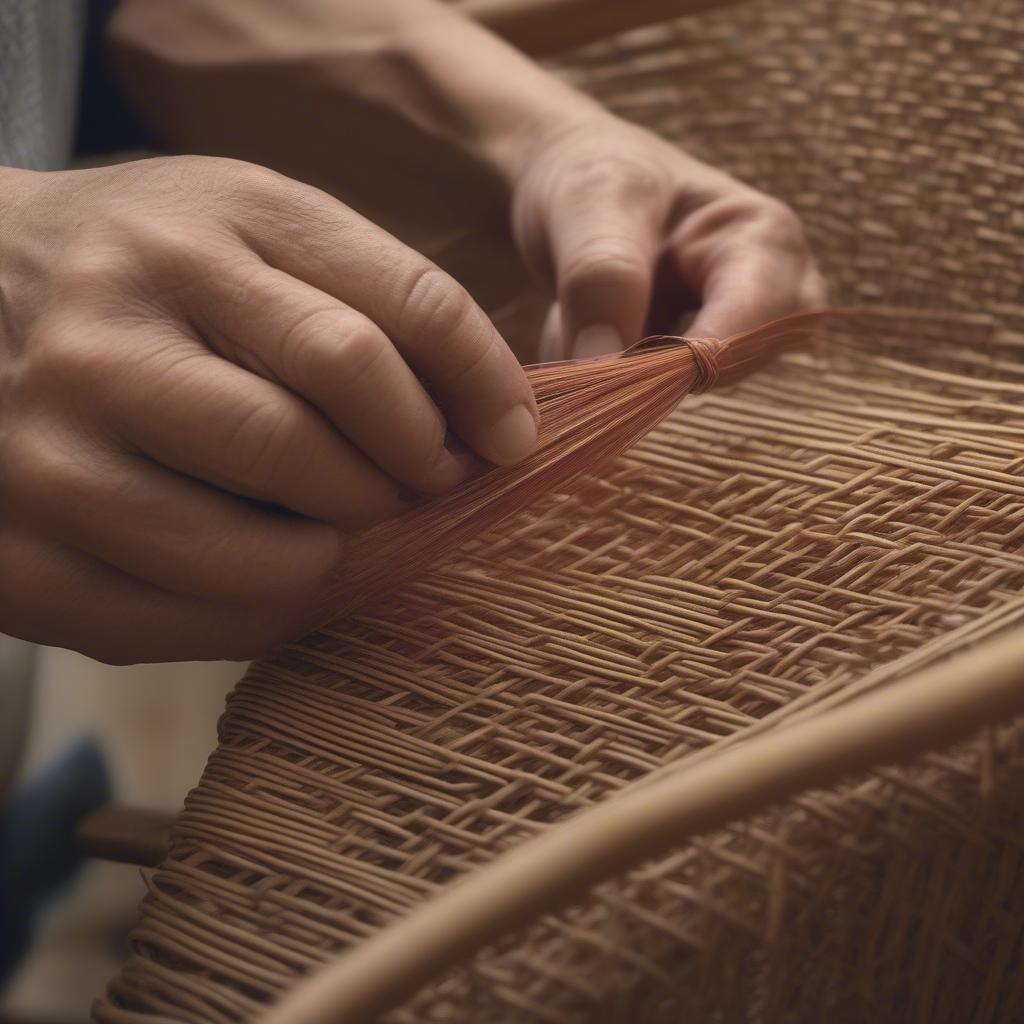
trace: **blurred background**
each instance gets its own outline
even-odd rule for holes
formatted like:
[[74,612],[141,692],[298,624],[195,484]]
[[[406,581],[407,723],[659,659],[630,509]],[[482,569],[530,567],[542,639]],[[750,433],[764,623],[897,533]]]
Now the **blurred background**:
[[[243,664],[215,663],[109,667],[64,650],[37,648],[34,669],[24,662],[31,649],[0,635],[0,812],[8,811],[12,793],[22,795],[22,805],[40,804],[26,786],[38,786],[40,778],[58,783],[58,801],[81,800],[82,775],[99,770],[95,760],[68,764],[69,750],[76,757],[93,742],[105,761],[112,801],[120,805],[177,813],[216,743],[216,725],[228,690],[243,672]],[[26,860],[4,862],[3,836],[24,833],[24,823],[0,815],[0,1024],[82,1024],[90,1019],[90,1005],[123,962],[145,883],[139,867],[93,860],[84,863],[68,883],[51,895],[42,914],[33,916],[31,944],[5,983],[4,958],[25,915],[5,899],[34,902],[23,895]],[[437,201],[431,176],[407,173],[409,139],[401,138],[402,161],[366,160],[374,173],[359,179],[361,163],[349,161],[344,146],[328,171],[340,179],[351,172],[356,178],[315,182],[349,198],[388,228],[398,221],[424,224],[405,238],[460,276],[460,261],[481,270],[480,248],[471,232],[449,230],[450,204]],[[104,31],[117,0],[90,0],[82,4],[85,38],[72,167],[114,163],[154,154],[158,145],[129,108],[110,65]],[[479,296],[513,344],[518,337],[509,325],[527,323],[521,334],[534,342],[543,306],[523,285],[524,271],[502,246],[479,275],[492,291]],[[451,176],[457,184],[459,213],[483,233],[505,237],[505,200],[469,161],[459,159]],[[358,145],[391,144],[378,127],[376,110],[364,122]],[[63,844],[67,861],[74,845],[45,836],[28,845],[28,860]],[[421,160],[446,165],[455,158],[447,150],[428,146]],[[434,251],[427,242],[438,234],[438,217],[446,224],[444,254]],[[373,202],[382,195],[405,199],[393,209]],[[531,300],[537,306],[531,326],[520,308]],[[77,774],[79,793],[69,796],[68,778]],[[399,189],[384,170],[396,162]],[[2,882],[14,879],[5,897]]]
[[[245,668],[233,663],[194,663],[121,667],[105,666],[68,651],[42,648],[37,651],[36,684],[30,707],[27,745],[18,771],[21,782],[33,779],[81,737],[91,737],[99,744],[107,764],[115,799],[120,803],[166,811],[178,811],[189,788],[197,782],[206,759],[215,744],[216,724],[228,690]],[[115,972],[127,951],[127,933],[136,918],[136,907],[146,888],[139,867],[89,860],[38,920],[31,948],[0,996],[0,1022],[71,1024],[88,1021],[91,1002]]]

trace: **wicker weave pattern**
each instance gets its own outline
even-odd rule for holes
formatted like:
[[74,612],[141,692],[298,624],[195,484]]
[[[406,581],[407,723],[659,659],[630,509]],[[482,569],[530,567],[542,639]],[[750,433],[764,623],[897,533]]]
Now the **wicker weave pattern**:
[[1019,0],[910,0],[903,2],[804,0],[789,4],[774,2],[740,3],[711,15],[632,34],[580,54],[567,66],[567,74],[617,112],[682,142],[688,150],[789,201],[800,213],[838,302],[986,310],[1021,331],[1024,326],[1020,264],[1024,154],[1021,114],[1024,104],[1024,18]]
[[[1024,8],[1018,3],[805,3],[750,4],[589,49],[572,62],[572,73],[608,103],[793,202],[801,211],[839,298],[970,310],[839,337],[820,357],[793,357],[733,389],[691,400],[627,456],[474,545],[455,561],[374,610],[254,668],[232,696],[215,753],[181,820],[171,858],[153,873],[133,956],[99,1009],[100,1020],[244,1020],[302,973],[538,829],[696,754],[814,710],[852,686],[878,685],[1024,620],[1024,289],[1020,258],[1024,91]],[[1023,1020],[1024,822],[1019,807],[1024,731],[1013,722],[971,745],[798,800],[678,852],[469,965],[395,1015],[401,1021],[895,1021],[961,1022]]]
[[[170,976],[205,993],[202,1013],[191,1013],[171,994],[181,1019],[210,1019],[209,998],[232,1020],[255,1010],[250,995],[269,996],[308,964],[377,927],[442,884],[543,826],[770,714],[848,686],[882,663],[877,682],[1024,617],[1024,483],[1019,478],[1024,421],[1024,372],[1012,383],[942,378],[905,360],[921,343],[913,338],[868,355],[840,344],[818,366],[804,356],[731,391],[694,400],[609,471],[477,544],[458,563],[415,585],[375,614],[254,668],[231,698],[220,745],[181,821],[173,858],[154,874],[140,956],[123,975],[124,992],[173,953],[209,972],[218,943],[232,940],[216,978]],[[969,826],[980,771],[1005,793],[1022,737],[1012,728],[978,751],[819,797],[658,865],[606,900],[622,910],[549,925],[528,945],[479,969],[480,1013],[455,1019],[501,1019],[510,1006],[529,1006],[526,1019],[557,1020],[607,1004],[607,979],[626,1001],[617,1020],[652,1019],[671,987],[666,966],[686,950],[721,956],[804,911],[835,873],[865,885],[862,843],[960,844]],[[446,1019],[421,1005],[408,1020]],[[199,947],[185,946],[183,914]],[[641,994],[655,1003],[633,1018]]]

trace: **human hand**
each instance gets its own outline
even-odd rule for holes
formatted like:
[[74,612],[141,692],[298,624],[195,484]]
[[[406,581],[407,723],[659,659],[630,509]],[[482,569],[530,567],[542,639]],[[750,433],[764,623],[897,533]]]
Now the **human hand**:
[[29,640],[70,647],[110,662],[251,656],[295,633],[339,553],[343,534],[400,511],[405,490],[438,493],[466,477],[473,459],[445,447],[449,428],[479,456],[502,464],[526,455],[536,438],[535,407],[526,376],[488,319],[457,284],[426,260],[327,195],[257,167],[229,160],[179,157],[53,175],[3,169],[0,180],[0,630]]
[[546,132],[511,174],[513,231],[527,264],[555,287],[556,299],[541,339],[541,357],[546,360],[597,355],[620,350],[646,334],[674,332],[683,313],[699,308],[689,335],[724,337],[789,313],[824,305],[827,293],[796,216],[789,207],[692,158],[651,133],[608,114],[594,113]]

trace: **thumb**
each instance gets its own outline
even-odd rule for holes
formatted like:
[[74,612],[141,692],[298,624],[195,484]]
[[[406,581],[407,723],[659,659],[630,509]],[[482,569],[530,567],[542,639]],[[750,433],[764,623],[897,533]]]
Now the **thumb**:
[[557,282],[557,294],[562,313],[563,332],[571,358],[585,358],[619,351],[638,340],[642,333],[651,296],[653,275],[659,247],[659,221],[650,210],[638,211],[623,205],[621,198],[615,206],[599,202],[599,197],[591,197],[590,201],[572,201],[551,222],[549,241]]

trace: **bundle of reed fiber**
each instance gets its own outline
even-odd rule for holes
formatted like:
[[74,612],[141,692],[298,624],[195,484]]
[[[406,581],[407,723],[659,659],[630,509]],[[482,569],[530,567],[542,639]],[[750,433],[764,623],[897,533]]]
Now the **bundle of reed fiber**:
[[736,380],[779,353],[812,344],[827,319],[861,320],[872,315],[869,311],[817,311],[794,315],[722,340],[658,336],[645,339],[625,353],[581,361],[540,364],[526,369],[541,414],[537,449],[520,464],[487,471],[442,500],[430,500],[405,515],[367,531],[347,550],[335,583],[324,602],[323,617],[327,620],[341,617],[437,563],[484,529],[494,529],[506,518],[632,446],[687,396],[700,394],[720,381]]
[[[836,329],[818,355],[791,355],[733,387],[691,398],[621,458],[516,514],[422,578],[252,669],[229,700],[218,746],[178,825],[171,854],[152,874],[131,956],[96,1010],[101,1022],[254,1020],[309,972],[418,909],[435,894],[579,814],[662,778],[817,716],[852,693],[882,692],[912,675],[939,685],[956,656],[1024,626],[1024,367],[1024,313],[1019,216],[1024,8],[1015,0],[970,4],[885,0],[760,0],[594,45],[565,61],[566,73],[610,105],[797,206],[838,301],[941,308],[942,313]],[[652,1022],[1015,1024],[1024,1017],[1023,726],[1010,719],[902,767],[881,764],[744,815],[614,879],[580,901],[484,948],[388,1016],[402,1022]],[[520,292],[490,278],[480,287],[503,326],[519,307]]]
[[[688,152],[787,202],[798,212],[836,304],[947,308],[991,317],[1013,331],[1024,331],[1020,261],[1021,125],[1024,114],[1024,4],[1019,0],[843,0],[720,0],[720,10],[644,28],[567,52],[551,65],[614,112],[677,142]],[[456,223],[428,250],[472,289],[509,337],[531,343],[545,310],[494,224]],[[614,18],[650,6],[645,3],[615,4]],[[515,1],[463,0],[472,7],[509,7]],[[534,13],[546,0],[523,0],[523,8]],[[680,14],[693,6],[680,0]]]
[[[410,912],[430,896],[554,825],[708,753],[811,714],[854,687],[877,689],[1024,622],[1024,484],[1017,471],[1024,432],[1024,369],[988,376],[917,365],[922,346],[953,332],[1002,369],[1014,347],[971,319],[916,314],[834,324],[819,352],[787,356],[734,387],[690,399],[626,455],[519,513],[427,575],[251,669],[229,700],[217,749],[178,823],[170,856],[152,873],[132,956],[96,1011],[103,1022],[252,1020],[305,973]],[[883,767],[764,810],[627,874],[571,908],[506,939],[416,994],[395,1021],[558,1021],[799,1020],[1013,1020],[1024,1004],[1013,952],[1024,935],[1020,800],[1024,732],[1015,720],[898,771]],[[995,1011],[978,1017],[991,992]]]

